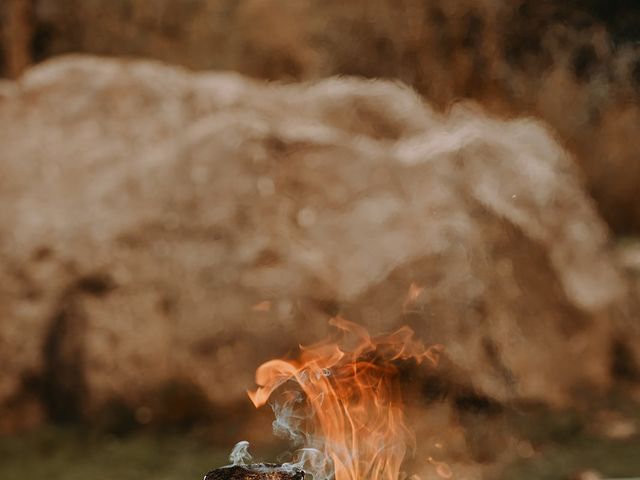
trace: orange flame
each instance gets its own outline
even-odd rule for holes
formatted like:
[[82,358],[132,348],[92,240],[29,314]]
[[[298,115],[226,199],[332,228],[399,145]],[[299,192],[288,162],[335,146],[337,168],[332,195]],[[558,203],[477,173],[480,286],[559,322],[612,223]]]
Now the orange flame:
[[302,348],[299,360],[271,360],[260,366],[256,373],[256,382],[260,387],[248,395],[256,407],[264,405],[277,389],[290,379],[296,383],[292,389],[281,389],[273,406],[276,416],[274,431],[289,434],[293,440],[304,447],[305,452],[312,451],[319,453],[322,461],[310,471],[317,480],[335,475],[335,480],[397,480],[400,475],[400,468],[408,446],[413,444],[413,435],[405,424],[394,361],[412,359],[421,362],[426,358],[436,365],[442,346],[438,345],[426,349],[421,342],[413,340],[413,331],[405,326],[394,333],[373,338],[363,327],[338,317],[330,320],[330,324],[357,338],[352,349],[342,348],[336,343],[326,342]]

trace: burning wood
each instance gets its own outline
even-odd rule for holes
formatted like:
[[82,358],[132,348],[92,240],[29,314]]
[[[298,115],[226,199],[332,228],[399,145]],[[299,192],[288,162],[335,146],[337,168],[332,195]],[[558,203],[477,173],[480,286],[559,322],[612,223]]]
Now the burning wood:
[[302,480],[305,475],[304,471],[294,467],[287,467],[282,465],[267,463],[258,463],[260,464],[238,465],[233,465],[220,468],[210,471],[205,475],[204,480]]
[[240,441],[233,449],[229,458],[232,464],[227,466],[216,469],[209,472],[204,476],[204,480],[302,480],[306,473],[295,465],[291,464],[255,463],[246,463],[252,461],[252,457],[248,450],[250,444],[246,441]]

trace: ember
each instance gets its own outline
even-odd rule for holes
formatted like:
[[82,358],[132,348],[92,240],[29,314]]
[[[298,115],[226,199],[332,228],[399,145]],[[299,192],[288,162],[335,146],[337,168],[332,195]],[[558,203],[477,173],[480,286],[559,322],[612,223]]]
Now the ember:
[[260,463],[262,464],[238,465],[233,465],[220,468],[209,472],[205,475],[204,480],[302,480],[305,474],[302,470],[286,468],[280,465]]

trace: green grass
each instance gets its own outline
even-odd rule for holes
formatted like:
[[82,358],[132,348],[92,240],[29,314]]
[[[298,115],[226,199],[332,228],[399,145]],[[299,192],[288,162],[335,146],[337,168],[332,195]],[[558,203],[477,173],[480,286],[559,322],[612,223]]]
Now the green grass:
[[628,438],[620,439],[609,438],[594,431],[592,427],[598,411],[604,409],[622,414],[636,425],[640,425],[640,405],[632,401],[623,393],[612,393],[608,396],[590,401],[589,408],[554,412],[543,409],[528,411],[522,411],[510,417],[510,424],[518,437],[529,440],[539,453],[530,459],[516,461],[508,467],[501,477],[505,480],[566,480],[575,477],[576,473],[587,470],[595,470],[605,478],[623,478],[640,477],[640,433],[636,433]]
[[53,480],[144,480],[148,479],[161,480],[200,480],[207,471],[214,467],[228,463],[228,450],[218,451],[190,435],[179,436],[175,434],[159,436],[151,435],[137,435],[120,438],[64,429],[48,428],[24,435],[0,438],[0,479],[7,480],[42,479]]
[[[228,463],[227,456],[235,438],[243,433],[217,423],[208,433],[157,433],[142,431],[124,436],[107,435],[74,428],[44,427],[32,432],[0,438],[0,480],[46,479],[51,480],[199,480],[211,469]],[[640,432],[621,441],[608,438],[592,428],[598,412],[605,410],[617,412],[640,426],[640,405],[623,392],[590,401],[584,408],[554,411],[542,406],[522,406],[509,411],[506,418],[511,434],[532,444],[537,452],[534,458],[515,460],[497,478],[504,480],[569,480],[578,472],[589,469],[599,471],[604,477],[619,478],[640,476]],[[278,460],[278,454],[283,452],[286,446],[275,439],[265,439],[255,444],[256,460]]]
[[573,441],[557,445],[550,445],[543,449],[540,455],[530,460],[517,462],[505,471],[503,475],[503,479],[536,480],[566,480],[574,477],[577,472],[588,470],[598,471],[604,478],[627,478],[640,476],[640,438],[621,441],[605,440],[578,436]]

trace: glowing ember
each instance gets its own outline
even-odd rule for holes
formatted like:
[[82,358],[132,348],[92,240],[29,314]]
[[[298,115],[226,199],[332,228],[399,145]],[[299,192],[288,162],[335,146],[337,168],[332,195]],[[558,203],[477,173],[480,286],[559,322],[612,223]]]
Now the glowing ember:
[[402,305],[402,311],[406,314],[410,306],[414,304],[420,295],[424,291],[424,287],[419,286],[412,282],[409,288],[409,293],[407,293],[407,297]]
[[271,302],[269,301],[262,301],[252,307],[252,310],[255,311],[262,312],[266,312],[270,311],[271,307]]
[[[331,320],[330,324],[346,332],[354,342],[350,348],[328,341],[308,347],[301,347],[300,359],[294,360],[272,360],[259,367],[256,373],[256,381],[260,388],[248,394],[256,407],[264,405],[271,396],[275,397],[272,404],[276,416],[274,432],[289,436],[300,447],[297,466],[301,466],[317,480],[334,477],[338,480],[397,480],[400,476],[400,467],[408,447],[415,443],[412,434],[405,423],[394,361],[412,359],[419,363],[427,359],[435,365],[443,346],[438,345],[428,348],[413,338],[413,331],[405,326],[394,333],[372,338],[363,327],[338,317]],[[283,385],[290,380],[294,382]]]
[[435,461],[433,458],[429,457],[428,460],[435,468],[437,474],[442,478],[448,479],[452,477],[452,472],[450,468],[446,463],[442,462]]

